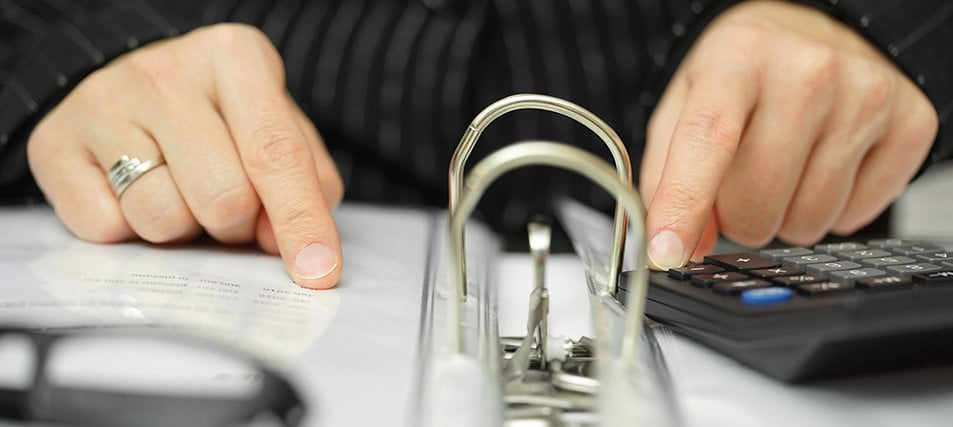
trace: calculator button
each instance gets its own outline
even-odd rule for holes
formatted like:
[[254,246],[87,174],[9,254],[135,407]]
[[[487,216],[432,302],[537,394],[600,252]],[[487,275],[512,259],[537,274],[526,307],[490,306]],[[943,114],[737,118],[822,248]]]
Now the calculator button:
[[787,286],[795,286],[803,284],[812,283],[823,282],[828,280],[820,275],[801,275],[799,276],[793,276],[781,277],[773,278],[772,280],[780,284]]
[[837,282],[831,282],[822,282],[798,285],[797,289],[800,294],[812,296],[817,295],[822,295],[838,293],[853,290],[855,286],[851,283]]
[[953,261],[953,254],[946,252],[935,252],[937,253],[925,254],[919,254],[915,256],[916,260],[933,263],[937,263],[945,261]]
[[749,271],[748,273],[754,276],[762,278],[770,278],[787,276],[798,275],[803,275],[804,271],[800,269],[792,267],[774,267],[767,269],[762,269]]
[[711,263],[738,270],[744,270],[763,269],[778,266],[778,262],[774,260],[760,257],[749,253],[735,253],[733,254],[713,255],[704,258],[707,263]]
[[908,278],[904,278],[893,276],[882,276],[882,277],[859,279],[856,283],[857,288],[871,291],[894,290],[911,289],[914,283]]
[[839,253],[838,255],[840,258],[844,258],[853,261],[870,258],[890,257],[893,253],[880,249],[863,249],[865,250],[852,251]]
[[912,256],[919,254],[927,254],[946,251],[942,248],[934,245],[918,244],[896,247],[889,249],[894,253],[899,255]]
[[759,255],[766,258],[777,259],[795,256],[811,255],[814,252],[809,249],[798,247],[790,247],[792,248],[769,249],[759,251]]
[[866,245],[856,242],[840,242],[842,243],[821,244],[814,247],[814,252],[829,254],[835,254],[841,252],[861,250],[867,248]]
[[864,259],[859,262],[865,265],[871,267],[883,267],[900,265],[907,264],[911,264],[917,261],[909,257],[897,256],[892,256],[890,257]]
[[945,269],[944,270],[936,271],[929,273],[914,274],[912,277],[914,281],[927,285],[942,284],[946,284],[953,283],[953,270]]
[[722,272],[723,268],[717,266],[705,264],[698,264],[679,268],[673,268],[668,271],[668,275],[673,278],[680,280],[688,280],[690,276],[702,274],[710,274]]
[[849,270],[837,271],[830,273],[831,279],[837,282],[852,284],[859,279],[874,277],[878,277],[886,275],[884,271],[872,268],[861,268]]
[[749,277],[740,273],[728,271],[730,272],[723,272],[711,274],[691,276],[691,281],[695,286],[708,287],[720,282],[735,281],[748,279]]
[[811,264],[830,262],[833,262],[839,260],[835,257],[830,255],[820,254],[813,254],[811,255],[807,255],[784,258],[781,260],[786,266],[801,267]]
[[715,283],[713,286],[714,291],[721,294],[732,295],[736,295],[746,290],[751,289],[772,287],[771,283],[760,279],[753,279],[749,280]]
[[810,273],[817,274],[821,274],[834,271],[853,269],[857,269],[862,267],[861,264],[848,261],[834,261],[836,262],[831,262],[816,264],[810,264],[806,266],[806,270]]
[[787,288],[777,287],[769,287],[765,288],[760,288],[744,290],[741,294],[741,299],[744,304],[755,307],[772,305],[785,302],[791,299],[793,294],[791,290]]
[[919,264],[900,265],[887,267],[886,269],[889,273],[907,278],[914,274],[924,273],[928,273],[936,271],[943,270],[943,267],[928,263],[917,263]]
[[894,238],[888,239],[877,239],[868,241],[867,245],[871,247],[883,249],[888,249],[894,247],[903,246],[918,243],[914,241],[898,239]]

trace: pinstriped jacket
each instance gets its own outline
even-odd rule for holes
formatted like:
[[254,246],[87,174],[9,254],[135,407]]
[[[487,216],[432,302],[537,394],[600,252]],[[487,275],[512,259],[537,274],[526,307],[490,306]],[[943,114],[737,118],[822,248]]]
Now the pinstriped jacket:
[[[279,49],[286,63],[289,90],[321,131],[344,176],[349,199],[442,205],[446,199],[446,171],[451,151],[472,115],[497,98],[516,92],[540,92],[570,99],[601,115],[626,141],[637,166],[649,114],[681,58],[707,23],[738,0],[267,0],[0,0],[0,200],[10,204],[42,198],[28,171],[25,146],[33,125],[85,76],[120,54],[155,40],[180,34],[199,26],[228,21],[249,23],[262,29]],[[889,56],[924,90],[939,112],[941,130],[928,163],[953,156],[953,135],[948,129],[953,97],[953,0],[801,0],[853,26]],[[542,210],[555,192],[567,193],[604,208],[612,204],[608,197],[567,175],[530,169],[507,177],[521,185],[500,185],[480,206],[487,220],[506,229],[519,229],[530,212]],[[474,158],[516,139],[550,139],[590,146],[587,131],[563,118],[537,112],[520,112],[496,122],[481,141]]]

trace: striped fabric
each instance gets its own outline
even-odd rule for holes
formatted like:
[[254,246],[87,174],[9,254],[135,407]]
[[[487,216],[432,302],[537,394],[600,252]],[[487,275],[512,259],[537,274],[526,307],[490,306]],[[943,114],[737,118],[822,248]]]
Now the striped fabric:
[[[545,93],[573,100],[605,118],[629,144],[634,164],[638,166],[647,118],[679,61],[706,23],[737,0],[219,0],[0,0],[0,199],[11,202],[40,198],[27,170],[24,147],[31,128],[80,79],[115,56],[156,39],[186,32],[194,27],[224,21],[244,22],[262,28],[285,57],[289,90],[321,130],[345,178],[349,199],[442,205],[446,200],[446,170],[451,152],[471,116],[497,98],[519,92]],[[953,53],[947,48],[953,37],[951,1],[807,0],[855,26],[892,56],[927,92],[945,123],[953,106]],[[575,178],[549,170],[517,170],[487,196],[480,208],[488,220],[511,231],[522,227],[528,214],[543,210],[555,193],[566,193],[604,208],[611,206],[609,198]],[[499,120],[485,134],[472,158],[477,159],[493,149],[520,139],[549,139],[582,145],[608,156],[584,127],[548,113],[518,112]],[[945,129],[934,150],[934,160],[951,157],[953,141]]]

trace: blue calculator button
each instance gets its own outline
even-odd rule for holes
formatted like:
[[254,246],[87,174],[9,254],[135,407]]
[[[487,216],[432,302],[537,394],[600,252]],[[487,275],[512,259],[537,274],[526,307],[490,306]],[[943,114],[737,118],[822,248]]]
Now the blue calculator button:
[[765,306],[784,302],[790,300],[793,294],[792,290],[788,288],[778,287],[770,287],[766,288],[744,290],[741,295],[741,299],[744,304],[751,306]]

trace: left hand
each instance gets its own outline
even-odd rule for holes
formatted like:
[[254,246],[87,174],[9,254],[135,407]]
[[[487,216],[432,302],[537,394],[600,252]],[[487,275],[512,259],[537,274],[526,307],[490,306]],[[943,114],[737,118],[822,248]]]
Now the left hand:
[[682,265],[690,259],[711,251],[719,232],[744,246],[762,246],[775,237],[797,245],[809,245],[831,232],[848,235],[876,218],[907,185],[923,162],[938,132],[938,114],[926,97],[897,67],[854,31],[817,10],[785,2],[751,0],[732,7],[710,24],[684,59],[650,120],[639,185],[648,205],[647,228],[650,260],[659,270]]

